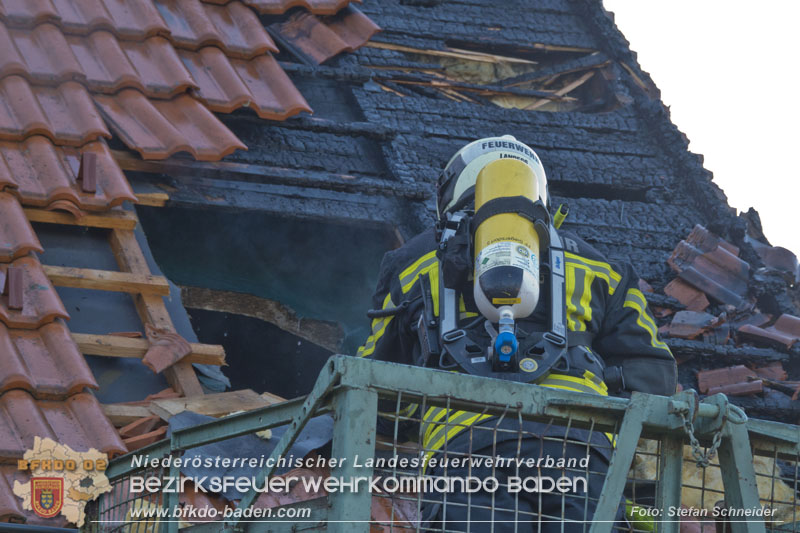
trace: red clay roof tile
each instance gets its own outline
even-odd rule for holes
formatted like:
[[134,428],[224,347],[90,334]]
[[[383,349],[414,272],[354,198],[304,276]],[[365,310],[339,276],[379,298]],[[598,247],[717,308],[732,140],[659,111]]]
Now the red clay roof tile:
[[205,47],[196,52],[181,50],[180,55],[184,63],[199,87],[195,96],[214,112],[229,113],[240,107],[249,106],[262,118],[276,120],[283,120],[302,111],[311,111],[306,101],[274,58],[268,54],[259,56],[249,60],[229,59],[218,47]]
[[58,318],[70,318],[58,295],[43,270],[38,260],[32,254],[9,263],[0,263],[0,284],[2,286],[9,266],[21,269],[23,274],[23,306],[22,310],[9,309],[8,295],[0,295],[0,319],[8,328],[36,329]]
[[362,0],[243,0],[246,4],[264,14],[276,15],[281,14],[294,7],[302,7],[316,15],[333,15],[351,3],[351,1],[360,2]]
[[323,20],[308,12],[299,11],[291,15],[284,21],[271,24],[270,28],[281,36],[284,41],[298,49],[318,64],[322,63],[340,53],[346,51],[351,51],[363,45],[373,35],[381,29],[367,17],[353,6],[348,6],[335,16],[327,17]]
[[51,0],[2,0],[0,3],[0,19],[7,24],[17,26],[30,26],[53,20],[57,21],[59,16],[57,11]]
[[112,93],[126,87],[138,88],[148,96],[168,98],[196,85],[184,67],[171,43],[167,39],[160,37],[152,37],[142,42],[120,41],[111,33],[104,31],[97,31],[88,36],[71,36],[67,39],[74,55],[79,61],[89,89],[93,92],[103,92]]
[[381,30],[373,21],[354,6],[350,5],[337,13],[333,16],[322,19],[325,24],[347,44],[347,51],[353,51],[366,43],[374,35]]
[[141,42],[118,40],[116,36],[106,31],[96,31],[87,36],[65,36],[54,24],[43,24],[31,29],[8,29],[0,22],[0,77],[18,74],[34,84],[52,85],[62,81],[74,80],[83,82],[90,91],[112,93],[126,87],[140,88],[146,95],[167,98],[194,86],[194,82],[184,67],[171,43],[162,37],[153,37]]
[[56,87],[33,87],[24,79],[18,76],[10,76],[0,80],[0,140],[12,140],[19,141],[36,134],[45,135],[59,145],[79,146],[103,136],[111,137],[93,104],[90,96],[83,86],[75,82],[66,82]]
[[[11,195],[6,193],[0,193],[0,262],[9,262],[15,259],[26,255],[30,251],[42,252],[43,249],[24,213],[19,201]],[[2,180],[0,180],[0,189],[2,189]]]
[[66,33],[86,34],[98,29],[106,29],[125,39],[140,40],[156,34],[168,34],[168,29],[152,2],[131,0],[37,0],[0,1],[0,19],[10,26],[21,27],[31,27],[49,21],[57,25]]
[[751,380],[753,381],[724,385],[709,389],[708,394],[711,395],[720,393],[729,396],[747,396],[757,394],[761,394],[763,391],[763,382],[760,380]]
[[66,33],[86,33],[98,29],[106,29],[123,38],[139,40],[157,34],[168,34],[168,29],[152,2],[136,0],[56,0],[54,3],[61,19],[60,24]]
[[739,383],[746,383],[750,377],[756,377],[756,373],[750,369],[742,365],[728,367],[710,370],[705,370],[697,372],[698,388],[701,393],[706,394],[710,389]]
[[794,281],[800,281],[800,264],[795,254],[785,248],[777,246],[771,246],[752,239],[748,240],[767,267],[781,271],[790,274]]
[[171,331],[157,328],[148,323],[146,326],[146,332],[150,345],[142,361],[144,365],[150,369],[155,373],[159,373],[173,365],[191,353],[191,347],[188,342],[180,335]]
[[694,339],[714,328],[722,323],[720,319],[708,313],[689,311],[678,311],[674,316],[670,324],[662,328],[662,332],[672,337],[690,339]]
[[781,362],[775,361],[763,367],[758,367],[753,369],[756,374],[760,377],[776,381],[784,381],[788,379],[788,375]]
[[34,437],[50,438],[77,451],[86,451],[92,447],[112,456],[125,453],[126,449],[117,432],[102,412],[100,405],[94,396],[88,393],[76,394],[63,401],[35,400],[28,392],[16,389],[7,392],[0,396],[0,461],[7,462],[21,458],[26,450],[33,446]]
[[766,329],[749,324],[742,325],[737,331],[747,339],[768,344],[782,345],[790,349],[800,338],[800,318],[786,314],[782,314],[774,324]]
[[731,252],[731,246],[712,234],[698,224],[687,239],[679,243],[668,260],[669,265],[677,272],[680,278],[704,292],[709,296],[723,303],[738,306],[746,295],[750,266]]
[[684,305],[688,310],[700,312],[705,310],[710,304],[704,293],[678,278],[675,278],[664,287],[664,293],[674,298]]
[[9,329],[0,323],[0,393],[15,388],[25,389],[38,399],[48,398],[61,399],[81,391],[86,387],[99,388],[84,358],[73,341],[64,322],[59,319],[34,330]]
[[82,71],[81,66],[71,52],[65,36],[54,24],[42,24],[32,29],[9,29],[0,22],[0,77],[16,74],[21,75],[32,81],[48,85],[81,77]]
[[[10,192],[19,197],[24,205],[47,207],[59,200],[67,200],[86,211],[103,211],[127,201],[135,201],[135,196],[123,173],[111,154],[105,141],[101,140],[86,144],[82,148],[56,147],[45,137],[33,136],[20,143],[0,142],[0,190],[8,187]],[[96,193],[85,192],[77,179],[82,155],[86,153],[95,154]]]
[[186,95],[181,95],[171,100],[150,100],[137,90],[127,89],[113,96],[96,95],[95,100],[114,131],[130,148],[139,152],[144,159],[163,159],[177,152],[186,151],[199,160],[210,161],[218,160],[238,149],[246,149],[245,145],[204,106],[198,100]]
[[227,55],[233,57],[250,58],[268,51],[277,52],[277,48],[258,18],[255,12],[237,0],[232,1],[224,5],[213,5],[197,0],[162,0],[154,2],[162,17],[166,22],[171,33],[170,40],[178,47],[194,50],[206,45],[216,45],[225,51]]

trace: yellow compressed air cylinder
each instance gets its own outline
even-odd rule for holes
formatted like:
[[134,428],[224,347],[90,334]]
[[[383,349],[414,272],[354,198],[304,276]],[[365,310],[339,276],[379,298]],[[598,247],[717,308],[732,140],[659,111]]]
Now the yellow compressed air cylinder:
[[[474,241],[475,259],[474,282],[474,297],[479,310],[490,321],[498,323],[501,317],[517,319],[529,316],[535,308],[539,298],[539,237],[531,221],[515,213],[500,213],[485,220],[476,228]],[[539,185],[536,174],[525,162],[512,158],[502,158],[489,163],[479,172],[475,186],[475,206],[476,212],[486,203],[497,198],[523,196],[534,202],[539,198]]]

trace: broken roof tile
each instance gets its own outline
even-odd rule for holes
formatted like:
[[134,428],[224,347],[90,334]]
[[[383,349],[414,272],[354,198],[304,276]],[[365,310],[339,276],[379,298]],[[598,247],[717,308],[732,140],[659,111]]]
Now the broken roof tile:
[[679,277],[719,302],[736,306],[742,304],[747,288],[750,266],[731,252],[730,245],[725,246],[723,241],[698,225],[685,241],[680,241],[668,260],[670,267],[678,273]]
[[[10,194],[0,192],[0,262],[9,262],[25,255],[30,251],[42,252],[43,248],[25,215],[19,201]],[[0,191],[2,188],[2,178],[0,178]]]
[[26,391],[16,389],[4,393],[0,398],[0,460],[6,461],[21,458],[27,449],[31,448],[35,437],[50,438],[77,451],[86,451],[93,448],[113,456],[125,453],[126,449],[118,434],[104,414],[96,398],[88,393],[75,394],[63,401],[36,400]]
[[64,321],[57,320],[34,330],[9,329],[0,322],[0,393],[14,388],[25,389],[37,398],[63,398],[81,391],[86,387],[99,388],[85,360],[72,339]]
[[705,228],[697,223],[685,241],[704,251],[710,251],[719,246],[735,256],[739,255],[739,249]]
[[32,87],[25,79],[18,76],[10,76],[0,80],[0,140],[12,140],[19,141],[36,134],[45,135],[59,145],[79,146],[103,136],[111,137],[93,104],[90,96],[83,86],[75,82],[66,82],[56,87]]
[[352,51],[362,46],[374,35],[381,30],[381,28],[354,6],[349,5],[337,13],[336,15],[322,19],[325,24],[345,42],[347,46],[346,51]]
[[51,22],[61,28],[64,33],[86,34],[98,29],[109,30],[121,38],[139,40],[158,34],[168,34],[168,29],[152,2],[108,0],[38,0],[34,1],[10,1],[0,2],[0,19],[9,26],[29,28],[45,22]]
[[[102,139],[85,145],[79,149],[54,146],[50,140],[41,136],[33,136],[20,143],[12,142],[0,142],[0,190],[5,189],[19,197],[24,205],[47,207],[60,200],[68,201],[87,211],[103,211],[121,204],[125,201],[135,201],[135,196],[123,173],[114,159],[106,143]],[[96,191],[91,193],[84,191],[78,178],[82,154],[94,154]]]
[[673,337],[688,339],[694,339],[720,325],[723,321],[717,317],[708,313],[689,311],[678,311],[674,316],[671,322],[668,326],[661,328],[663,333]]
[[773,325],[767,328],[763,328],[748,324],[743,325],[738,328],[738,332],[745,338],[752,341],[791,348],[800,338],[800,318],[783,313]]
[[288,16],[285,20],[271,24],[270,28],[279,35],[284,42],[309,58],[315,63],[320,64],[344,51],[352,51],[366,43],[380,28],[353,6],[348,6],[336,15],[322,19],[306,11],[298,11]]
[[227,113],[244,106],[250,106],[262,119],[283,120],[302,111],[311,111],[306,101],[274,58],[268,54],[259,56],[249,60],[227,58],[218,47],[205,47],[196,52],[181,50],[179,55],[199,87],[195,95],[213,111]]
[[711,395],[720,393],[729,396],[746,396],[763,393],[763,382],[760,380],[752,380],[750,381],[724,385],[708,389],[708,394]]
[[184,151],[191,153],[197,160],[210,161],[218,160],[238,149],[246,149],[245,145],[205,107],[198,100],[186,95],[180,95],[171,100],[150,100],[137,90],[127,89],[113,96],[97,95],[95,100],[114,131],[128,147],[139,152],[144,159],[163,159],[177,152]]
[[705,310],[710,304],[704,293],[678,278],[675,278],[664,287],[664,293],[678,300],[681,304],[685,305],[688,310],[700,312]]
[[747,383],[749,377],[756,377],[756,373],[743,365],[734,366],[710,370],[704,370],[697,373],[698,388],[701,393],[706,394],[711,389],[727,385],[742,383]]
[[158,0],[154,3],[171,31],[170,39],[177,47],[195,50],[206,45],[214,45],[219,47],[232,57],[250,58],[269,51],[278,52],[277,48],[258,18],[255,12],[237,0],[232,1],[224,5],[215,5],[196,0]]
[[188,342],[179,334],[166,330],[157,328],[148,323],[146,326],[146,332],[150,345],[142,361],[143,363],[155,373],[159,373],[173,365],[191,353],[191,347]]
[[262,14],[277,15],[281,14],[294,7],[302,7],[316,15],[334,15],[353,1],[361,3],[361,0],[243,0],[246,4],[260,12]]
[[761,259],[767,267],[789,274],[795,282],[800,281],[800,264],[795,254],[783,247],[767,245],[756,240],[748,238],[747,240],[753,247]]
[[776,381],[784,381],[788,379],[788,375],[781,362],[779,361],[775,361],[763,367],[758,367],[753,369],[756,374],[760,377]]
[[9,266],[21,269],[23,278],[23,304],[21,310],[9,309],[9,296],[4,294],[0,298],[0,319],[8,328],[33,329],[38,328],[58,318],[68,319],[69,316],[53,286],[45,274],[38,260],[32,254],[8,263],[0,263],[0,285],[3,285]]

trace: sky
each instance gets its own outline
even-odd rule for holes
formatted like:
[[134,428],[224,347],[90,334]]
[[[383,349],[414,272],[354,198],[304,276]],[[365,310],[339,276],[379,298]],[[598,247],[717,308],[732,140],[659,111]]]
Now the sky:
[[603,0],[606,10],[614,12],[616,24],[638,55],[638,62],[661,90],[663,102],[670,107],[672,120],[690,140],[689,150],[704,156],[704,167],[714,173],[714,182],[723,189],[731,206],[743,211],[752,206],[759,212],[766,236],[772,245],[785,247],[800,256],[800,168],[797,161],[800,150],[800,98],[795,94],[800,76],[800,0],[731,1],[711,0]]

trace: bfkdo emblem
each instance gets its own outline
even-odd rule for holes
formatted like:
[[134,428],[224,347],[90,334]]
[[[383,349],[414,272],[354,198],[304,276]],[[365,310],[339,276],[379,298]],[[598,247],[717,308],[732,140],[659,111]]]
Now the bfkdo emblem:
[[60,511],[64,502],[64,478],[55,478],[35,477],[31,479],[31,487],[32,493],[31,504],[34,512],[39,516],[45,518],[50,518],[56,516]]

